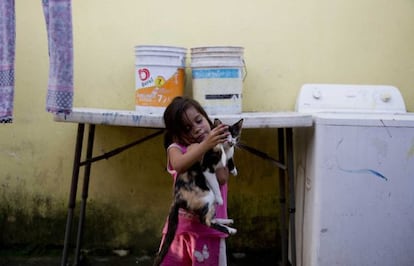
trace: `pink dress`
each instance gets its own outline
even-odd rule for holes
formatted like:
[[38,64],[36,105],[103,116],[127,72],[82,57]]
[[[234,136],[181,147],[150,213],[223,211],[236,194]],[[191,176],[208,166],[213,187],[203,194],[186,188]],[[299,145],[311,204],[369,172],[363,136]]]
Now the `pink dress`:
[[[220,239],[227,237],[227,234],[225,234],[200,223],[199,218],[183,209],[180,209],[179,213],[179,217],[176,234],[168,252],[161,265],[166,266],[202,266],[216,266],[218,265],[220,249]],[[227,218],[227,183],[219,187],[223,198],[223,205],[220,206],[216,205],[216,218]],[[174,183],[178,173],[173,169],[172,169],[168,160],[167,170],[174,177]],[[174,143],[167,148],[178,147],[184,154],[187,150],[186,147]],[[163,240],[167,231],[168,222],[166,222],[163,229]]]

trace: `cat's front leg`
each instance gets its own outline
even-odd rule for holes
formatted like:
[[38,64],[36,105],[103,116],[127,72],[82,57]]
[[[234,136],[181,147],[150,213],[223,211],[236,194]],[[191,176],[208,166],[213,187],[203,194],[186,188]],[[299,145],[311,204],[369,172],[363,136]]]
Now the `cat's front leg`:
[[233,176],[237,176],[238,172],[236,167],[235,166],[234,162],[232,158],[230,158],[227,163],[228,169],[229,167],[230,172]]
[[237,176],[238,174],[237,168],[234,168],[234,169],[230,171],[233,176]]
[[234,223],[234,220],[233,219],[223,218],[214,218],[212,221],[212,223],[220,224],[225,225],[229,225]]
[[211,227],[213,228],[220,231],[230,235],[233,235],[237,233],[237,229],[233,228],[223,224],[215,223],[212,220]]

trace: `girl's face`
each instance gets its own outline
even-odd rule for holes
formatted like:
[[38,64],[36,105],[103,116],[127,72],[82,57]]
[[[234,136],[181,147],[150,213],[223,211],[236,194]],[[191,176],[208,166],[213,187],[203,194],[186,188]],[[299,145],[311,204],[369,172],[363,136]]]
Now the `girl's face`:
[[210,133],[211,129],[210,125],[207,119],[192,106],[185,111],[185,115],[184,122],[185,120],[184,136],[187,142],[192,143],[199,143],[204,140],[206,136]]

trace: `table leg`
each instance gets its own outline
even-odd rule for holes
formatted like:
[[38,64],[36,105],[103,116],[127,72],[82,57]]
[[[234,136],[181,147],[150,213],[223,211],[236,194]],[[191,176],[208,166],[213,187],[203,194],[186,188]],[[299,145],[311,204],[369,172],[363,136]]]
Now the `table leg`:
[[75,151],[73,169],[72,175],[71,188],[69,198],[67,219],[65,231],[64,245],[62,257],[61,266],[66,266],[67,262],[68,249],[72,228],[73,214],[76,202],[76,198],[78,181],[80,165],[81,156],[83,140],[84,130],[84,124],[78,124],[77,137]]
[[[81,243],[83,235],[83,230],[85,218],[87,200],[88,196],[89,185],[91,165],[93,163],[89,162],[85,164],[84,175],[83,185],[82,192],[82,196],[78,226],[76,246],[75,253],[75,261],[74,265],[79,265],[80,253]],[[87,149],[86,160],[92,159],[94,141],[95,129],[95,125],[91,124],[89,126],[88,140]]]
[[291,252],[291,265],[296,266],[296,245],[295,222],[295,202],[294,179],[294,170],[293,166],[294,162],[293,153],[293,132],[292,128],[286,128],[286,135],[287,157],[287,170],[289,186],[289,210],[290,230]]
[[[280,219],[281,223],[280,225],[281,239],[281,252],[282,266],[288,266],[287,258],[288,256],[288,248],[287,250],[288,244],[287,234],[286,217],[286,183],[285,185],[286,172],[283,168],[279,168],[279,182],[280,206],[281,210],[280,215],[281,215]],[[285,148],[284,129],[279,127],[278,132],[278,158],[281,163],[285,165]]]

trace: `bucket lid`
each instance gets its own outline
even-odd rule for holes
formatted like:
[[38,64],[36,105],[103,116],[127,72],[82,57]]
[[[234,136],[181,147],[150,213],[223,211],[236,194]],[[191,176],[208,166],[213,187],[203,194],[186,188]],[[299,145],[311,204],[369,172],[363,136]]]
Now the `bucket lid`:
[[208,53],[206,54],[213,53],[223,53],[238,54],[242,55],[243,54],[244,48],[240,46],[204,46],[200,47],[195,47],[191,48],[191,54],[203,54]]
[[135,48],[135,53],[143,51],[150,52],[165,52],[180,53],[184,53],[184,55],[187,51],[187,48],[175,46],[155,45],[136,45]]
[[219,56],[215,55],[213,56],[195,56],[191,58],[191,67],[195,68],[200,67],[198,68],[213,67],[239,67],[239,68],[244,66],[244,61],[242,57],[243,56],[230,56],[226,55],[226,56],[221,55]]

